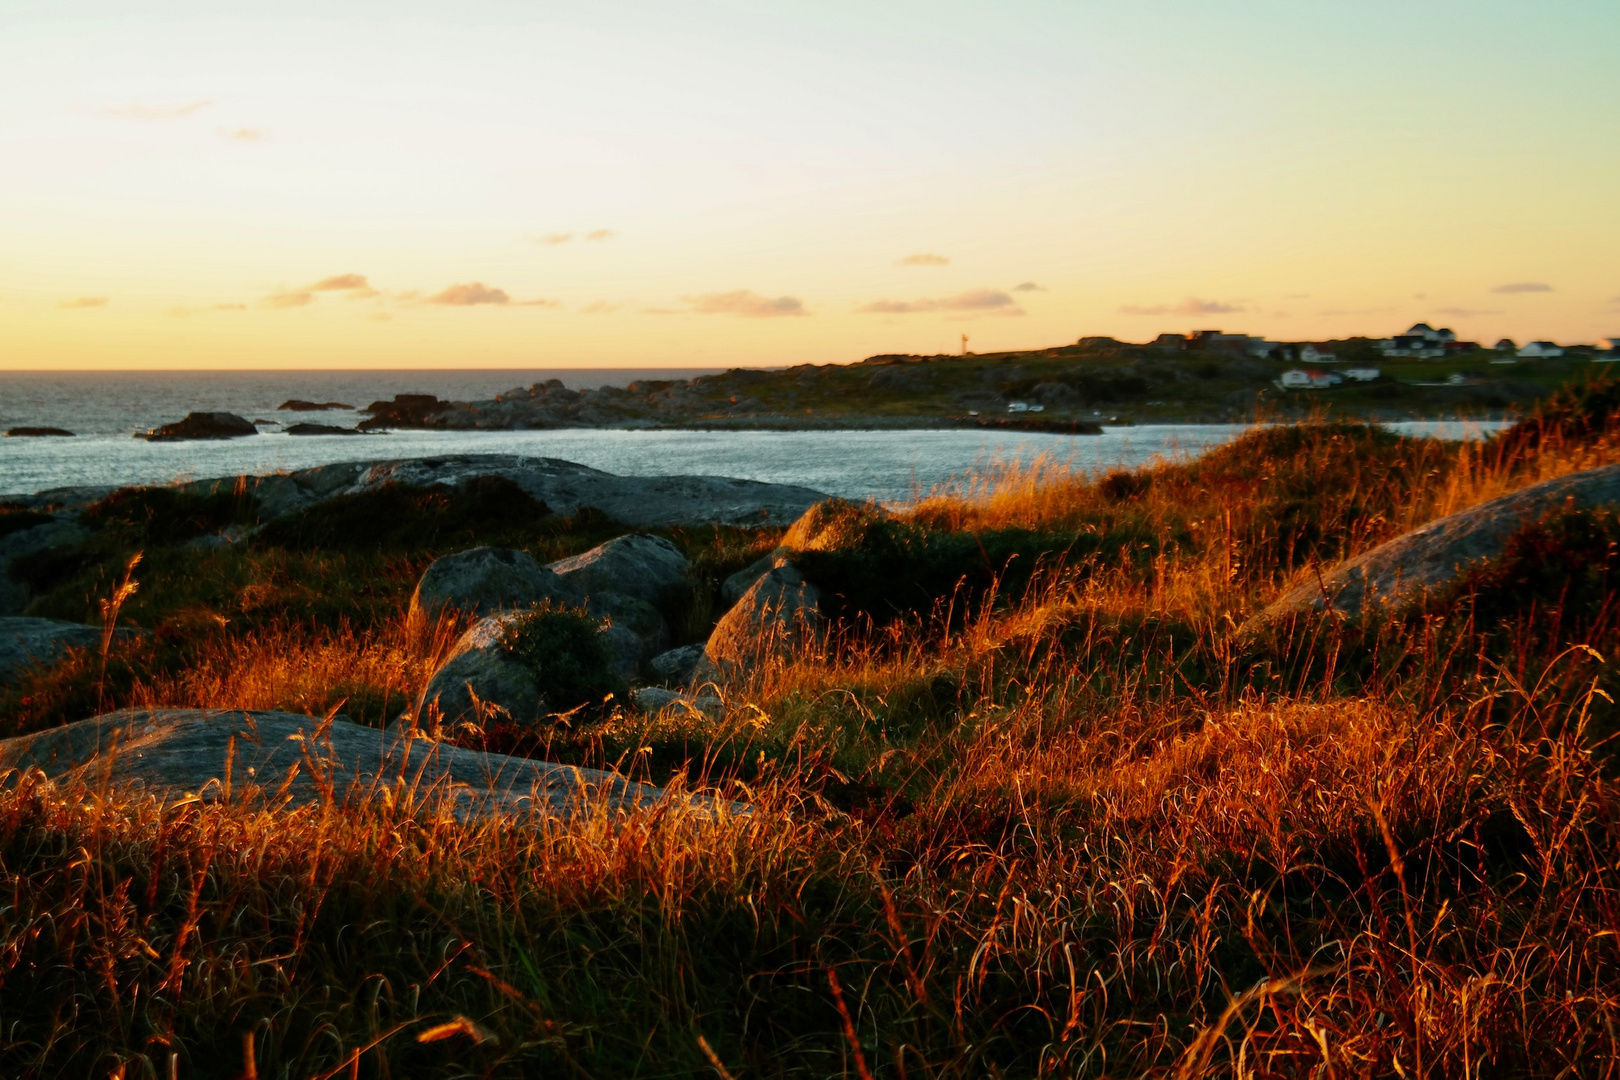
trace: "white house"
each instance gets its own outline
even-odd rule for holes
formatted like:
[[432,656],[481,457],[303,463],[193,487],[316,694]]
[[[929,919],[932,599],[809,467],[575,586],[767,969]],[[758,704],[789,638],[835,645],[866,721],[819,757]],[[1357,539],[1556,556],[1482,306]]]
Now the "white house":
[[1516,354],[1521,358],[1549,358],[1560,357],[1564,355],[1564,350],[1551,341],[1533,341],[1521,347]]
[[1620,357],[1620,335],[1602,338],[1598,343],[1598,347]]
[[1356,382],[1370,382],[1378,380],[1381,376],[1381,369],[1374,367],[1358,367],[1345,369],[1342,373],[1346,379]]
[[1012,401],[1007,404],[1006,409],[1007,413],[1022,413],[1030,411],[1030,406],[1027,402],[1019,401]]
[[1417,323],[1405,333],[1380,342],[1381,351],[1385,356],[1423,359],[1440,358],[1446,354],[1445,346],[1456,341],[1455,332],[1448,328],[1434,329],[1426,323]]
[[1331,352],[1318,347],[1314,344],[1307,343],[1301,347],[1298,356],[1299,361],[1306,364],[1325,363],[1337,362],[1337,356]]
[[1285,389],[1323,389],[1343,383],[1343,379],[1340,375],[1315,369],[1291,369],[1282,373],[1276,382],[1279,387]]

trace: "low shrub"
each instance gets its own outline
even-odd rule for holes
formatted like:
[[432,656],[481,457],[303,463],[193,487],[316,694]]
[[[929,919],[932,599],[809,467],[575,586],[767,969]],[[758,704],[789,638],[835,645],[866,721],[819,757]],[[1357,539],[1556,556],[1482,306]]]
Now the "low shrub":
[[599,706],[610,698],[622,700],[629,694],[627,684],[613,671],[613,655],[598,621],[582,610],[553,605],[549,601],[511,621],[502,642],[504,650],[535,673],[547,709],[555,713],[567,713],[579,708]]
[[518,537],[551,514],[549,508],[508,478],[482,475],[454,485],[416,486],[390,483],[374,490],[334,497],[298,513],[270,522],[259,535],[260,543],[293,549],[366,550],[382,547],[407,551],[488,542],[497,537]]

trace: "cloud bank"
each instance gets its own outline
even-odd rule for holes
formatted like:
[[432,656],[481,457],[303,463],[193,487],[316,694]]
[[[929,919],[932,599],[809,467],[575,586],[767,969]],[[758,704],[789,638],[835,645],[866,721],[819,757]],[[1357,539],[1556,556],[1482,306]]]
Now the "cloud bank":
[[904,301],[880,300],[857,307],[855,312],[870,314],[912,314],[934,312],[981,312],[1008,315],[1023,315],[1023,311],[1007,292],[988,289],[976,289],[946,298]]
[[1518,283],[1510,283],[1494,287],[1489,291],[1499,294],[1516,294],[1545,293],[1553,291],[1552,287],[1548,284],[1536,282],[1520,282]]
[[809,314],[801,300],[791,296],[772,298],[765,297],[748,290],[738,290],[726,293],[715,293],[683,298],[693,311],[700,314],[727,314],[753,318],[762,318],[792,316],[805,316]]
[[467,307],[485,305],[505,305],[511,303],[511,297],[504,290],[488,286],[481,282],[454,284],[427,299],[428,303],[447,306]]

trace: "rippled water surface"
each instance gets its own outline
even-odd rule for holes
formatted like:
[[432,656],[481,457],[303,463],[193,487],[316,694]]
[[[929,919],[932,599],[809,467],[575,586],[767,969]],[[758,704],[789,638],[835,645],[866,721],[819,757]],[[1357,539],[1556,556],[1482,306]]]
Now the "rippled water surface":
[[[1185,456],[1228,441],[1246,429],[1244,425],[1153,425],[1109,429],[1100,437],[948,430],[925,431],[755,432],[576,430],[511,432],[398,432],[380,435],[292,437],[276,432],[221,442],[149,443],[129,437],[132,431],[179,418],[191,410],[224,409],[255,419],[314,420],[349,425],[359,418],[353,413],[296,414],[275,412],[275,406],[291,396],[360,405],[404,391],[465,399],[487,398],[502,390],[556,375],[578,387],[650,377],[650,372],[498,372],[453,373],[250,373],[218,379],[156,372],[133,375],[0,376],[0,425],[60,426],[82,433],[72,439],[0,438],[0,494],[19,494],[69,486],[113,486],[297,469],[343,461],[491,452],[561,458],[622,475],[708,474],[804,485],[833,495],[894,501],[932,490],[993,463],[1028,462],[1043,454],[1090,470],[1135,465],[1160,456]],[[1422,423],[1391,425],[1408,433],[1450,438],[1478,437],[1500,428],[1500,423]]]

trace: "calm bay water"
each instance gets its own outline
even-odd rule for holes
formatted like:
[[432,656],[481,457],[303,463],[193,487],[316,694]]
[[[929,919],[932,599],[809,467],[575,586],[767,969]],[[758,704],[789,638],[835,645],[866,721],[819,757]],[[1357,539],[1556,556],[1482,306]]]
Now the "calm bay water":
[[[349,425],[359,418],[355,413],[292,414],[275,412],[278,403],[292,397],[361,405],[402,392],[418,392],[465,400],[487,398],[503,390],[557,376],[573,386],[622,385],[639,378],[688,377],[697,372],[601,370],[586,372],[263,372],[217,375],[162,373],[49,375],[0,373],[0,426],[60,426],[80,433],[76,439],[0,438],[0,494],[29,493],[59,487],[169,483],[181,479],[275,472],[343,461],[480,453],[562,458],[621,475],[707,474],[797,484],[849,498],[897,501],[948,485],[955,479],[998,462],[1029,462],[1041,454],[1091,470],[1136,465],[1155,458],[1191,455],[1233,439],[1245,425],[1157,425],[1110,429],[1098,437],[960,430],[763,432],[568,430],[509,432],[397,432],[373,436],[288,437],[272,428],[258,436],[219,442],[146,443],[130,434],[199,410],[227,410],[255,419],[312,420]],[[1502,425],[1432,423],[1391,425],[1412,433],[1447,438],[1477,437]]]

